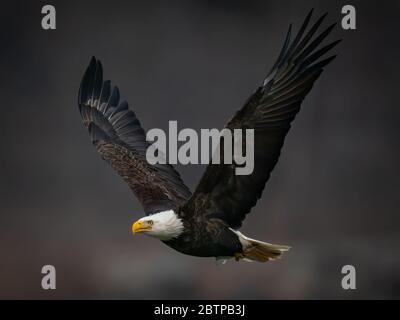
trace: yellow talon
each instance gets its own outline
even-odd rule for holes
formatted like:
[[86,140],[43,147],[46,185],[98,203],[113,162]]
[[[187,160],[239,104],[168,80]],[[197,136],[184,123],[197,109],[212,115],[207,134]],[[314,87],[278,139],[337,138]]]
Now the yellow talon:
[[244,255],[241,253],[236,253],[235,256],[235,260],[238,262],[243,259],[244,259]]

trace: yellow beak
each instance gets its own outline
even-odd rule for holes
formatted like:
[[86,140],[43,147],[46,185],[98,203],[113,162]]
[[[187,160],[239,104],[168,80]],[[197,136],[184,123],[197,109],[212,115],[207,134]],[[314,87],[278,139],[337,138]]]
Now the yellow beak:
[[132,225],[132,231],[134,234],[137,233],[141,233],[146,232],[151,230],[151,226],[146,222],[138,221]]

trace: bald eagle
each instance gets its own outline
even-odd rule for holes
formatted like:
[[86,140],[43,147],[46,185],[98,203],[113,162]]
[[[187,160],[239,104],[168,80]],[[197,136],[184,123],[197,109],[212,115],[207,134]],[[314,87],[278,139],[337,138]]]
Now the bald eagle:
[[248,238],[238,231],[241,227],[246,216],[261,198],[265,185],[278,161],[286,137],[305,97],[310,91],[324,69],[336,56],[322,57],[342,40],[335,41],[325,46],[319,46],[337,24],[331,25],[317,36],[316,34],[326,15],[323,15],[308,29],[312,14],[311,10],[294,39],[291,39],[292,25],[290,27],[280,54],[271,71],[262,84],[227,124],[225,128],[230,130],[241,129],[254,129],[254,172],[249,176],[240,176],[235,174],[236,164],[209,164],[194,193],[185,185],[177,171],[169,164],[149,164],[146,159],[146,151],[150,144],[146,139],[145,132],[134,112],[128,108],[128,103],[120,100],[120,93],[118,87],[112,86],[110,81],[103,81],[103,71],[101,62],[93,57],[82,80],[79,92],[78,104],[84,125],[88,128],[91,139],[100,156],[112,166],[129,186],[144,208],[145,217],[133,223],[132,230],[134,234],[143,233],[161,240],[165,244],[183,254],[199,257],[212,257],[224,262],[230,259],[264,262],[279,259],[283,253],[289,250],[288,246],[271,244]]

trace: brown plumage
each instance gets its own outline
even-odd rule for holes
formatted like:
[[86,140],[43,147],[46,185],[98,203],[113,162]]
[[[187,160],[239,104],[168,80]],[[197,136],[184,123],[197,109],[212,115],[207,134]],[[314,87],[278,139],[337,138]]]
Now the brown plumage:
[[186,201],[191,194],[172,165],[149,165],[146,159],[146,151],[149,145],[145,138],[145,134],[134,112],[128,109],[128,103],[119,101],[119,91],[117,87],[112,88],[109,81],[103,82],[102,64],[93,57],[82,81],[79,94],[79,105],[83,122],[89,129],[92,141],[102,158],[108,162],[113,167],[129,186],[140,201],[148,214],[169,208],[176,209]]

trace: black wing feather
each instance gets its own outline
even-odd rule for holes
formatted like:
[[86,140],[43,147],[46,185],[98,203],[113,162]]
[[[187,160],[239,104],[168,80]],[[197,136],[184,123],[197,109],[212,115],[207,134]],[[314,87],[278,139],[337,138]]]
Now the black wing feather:
[[253,173],[248,176],[236,176],[236,167],[229,165],[209,165],[196,190],[187,204],[182,207],[182,212],[189,214],[194,212],[207,218],[218,218],[224,220],[231,228],[239,228],[247,215],[261,197],[266,184],[279,159],[285,138],[291,127],[292,123],[300,109],[302,101],[312,88],[315,82],[323,72],[323,68],[333,60],[335,56],[320,60],[325,54],[337,45],[341,41],[336,41],[314,52],[333,29],[335,25],[329,27],[313,40],[312,39],[318,30],[327,14],[323,15],[306,33],[312,14],[312,10],[308,15],[294,40],[290,43],[291,32],[292,28],[289,29],[283,48],[272,70],[266,78],[263,84],[249,99],[245,105],[225,127],[229,129],[255,129],[255,165]]
[[103,81],[103,69],[100,61],[92,58],[81,83],[78,98],[78,102],[83,122],[88,128],[93,143],[103,159],[110,163],[111,165],[128,184],[143,206],[147,214],[155,213],[163,210],[176,209],[190,197],[191,193],[172,166],[168,165],[150,165],[146,159],[146,152],[149,144],[146,140],[144,131],[134,112],[130,110],[127,101],[120,102],[120,93],[118,87],[112,87],[110,81]]

